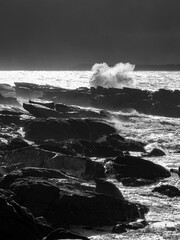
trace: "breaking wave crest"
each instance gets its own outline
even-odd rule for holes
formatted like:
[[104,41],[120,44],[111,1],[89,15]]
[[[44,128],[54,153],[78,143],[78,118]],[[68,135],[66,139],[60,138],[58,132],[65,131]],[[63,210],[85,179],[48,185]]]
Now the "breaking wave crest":
[[98,88],[96,87],[101,86],[105,88],[121,88],[125,86],[131,86],[135,83],[130,75],[130,74],[134,69],[135,67],[136,66],[129,63],[119,63],[112,67],[109,67],[107,63],[99,63],[101,64],[96,63],[92,68],[93,74],[91,79],[90,80],[90,86],[93,87]]

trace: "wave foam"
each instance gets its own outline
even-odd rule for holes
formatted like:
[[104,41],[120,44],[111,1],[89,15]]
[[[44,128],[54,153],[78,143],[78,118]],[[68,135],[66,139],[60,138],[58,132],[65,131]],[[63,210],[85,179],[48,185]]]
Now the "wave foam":
[[124,86],[129,86],[133,85],[134,81],[133,80],[129,75],[129,73],[131,73],[134,69],[135,67],[136,66],[129,63],[119,63],[112,67],[109,67],[107,63],[99,63],[101,64],[95,63],[92,68],[93,74],[91,79],[90,80],[90,86],[93,87],[98,88],[96,87],[101,86],[105,88],[121,88]]

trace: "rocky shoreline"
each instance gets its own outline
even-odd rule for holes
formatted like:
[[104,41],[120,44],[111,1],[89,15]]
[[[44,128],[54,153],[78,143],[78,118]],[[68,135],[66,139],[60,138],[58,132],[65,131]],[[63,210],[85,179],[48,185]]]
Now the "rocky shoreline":
[[[85,236],[69,231],[72,226],[80,226],[86,228],[92,228],[100,226],[111,226],[113,233],[121,233],[129,229],[134,230],[144,227],[148,224],[144,218],[149,209],[144,205],[127,201],[117,187],[108,180],[114,178],[125,186],[142,186],[154,183],[160,179],[170,177],[171,172],[160,165],[144,159],[143,156],[162,156],[166,154],[159,149],[155,149],[147,154],[145,147],[146,143],[125,138],[117,133],[114,125],[109,122],[110,111],[133,109],[141,113],[180,118],[180,91],[160,90],[156,92],[143,91],[138,89],[122,88],[124,89],[84,88],[70,90],[52,87],[47,85],[43,86],[26,83],[15,83],[15,88],[5,84],[0,85],[0,122],[1,128],[0,143],[0,210],[2,214],[0,228],[2,239],[14,239],[12,238],[35,240],[78,239],[89,239]],[[142,157],[131,156],[129,152],[141,153]],[[174,191],[170,196],[177,192],[169,186],[170,191]],[[167,194],[164,189],[158,192]]]

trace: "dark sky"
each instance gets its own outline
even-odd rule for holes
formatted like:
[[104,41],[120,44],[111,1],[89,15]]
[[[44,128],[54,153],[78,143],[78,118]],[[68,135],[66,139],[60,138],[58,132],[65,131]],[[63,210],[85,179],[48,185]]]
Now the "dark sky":
[[106,62],[112,64],[119,62],[130,62],[136,64],[153,64],[180,63],[180,0],[0,0],[0,68],[19,69],[67,69],[79,64],[84,63]]

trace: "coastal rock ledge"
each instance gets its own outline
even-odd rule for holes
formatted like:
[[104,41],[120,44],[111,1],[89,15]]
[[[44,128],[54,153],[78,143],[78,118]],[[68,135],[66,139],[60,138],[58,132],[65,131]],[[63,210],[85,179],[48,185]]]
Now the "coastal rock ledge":
[[139,218],[143,218],[148,211],[148,208],[140,204],[130,202],[121,198],[117,198],[111,195],[96,192],[94,184],[88,184],[84,181],[64,174],[56,169],[56,171],[48,169],[30,168],[26,168],[7,174],[0,182],[0,188],[5,189],[12,192],[13,200],[22,206],[28,208],[36,218],[43,216],[49,225],[54,228],[73,225],[97,226],[112,225],[122,222],[126,222],[133,221]]

